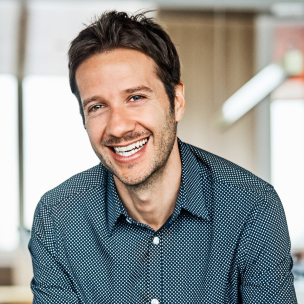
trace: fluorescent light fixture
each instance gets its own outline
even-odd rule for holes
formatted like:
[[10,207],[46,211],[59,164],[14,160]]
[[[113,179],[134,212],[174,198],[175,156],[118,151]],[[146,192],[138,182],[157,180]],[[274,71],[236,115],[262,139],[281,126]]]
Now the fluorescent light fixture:
[[255,106],[267,96],[290,76],[300,75],[303,71],[304,61],[302,52],[297,49],[292,49],[285,52],[282,62],[273,63],[267,66],[263,69],[242,87],[228,99],[224,103],[217,119],[217,123],[224,127],[228,127],[240,118]]
[[287,74],[284,69],[282,65],[278,63],[274,63],[267,66],[263,69],[257,74],[226,101],[223,106],[218,121],[221,125],[226,127],[232,124],[236,121],[256,105],[268,95],[287,78]]

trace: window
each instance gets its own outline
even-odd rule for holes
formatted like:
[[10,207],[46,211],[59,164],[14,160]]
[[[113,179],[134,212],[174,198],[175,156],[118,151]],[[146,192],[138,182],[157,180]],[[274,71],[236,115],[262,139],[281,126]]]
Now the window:
[[17,108],[17,81],[14,76],[2,74],[0,77],[1,99],[1,108],[0,131],[1,152],[0,165],[0,231],[0,251],[9,251],[15,249],[18,245],[19,236],[18,235],[18,201],[19,197],[18,184],[18,140],[17,119],[18,115]]
[[292,246],[294,248],[304,248],[304,228],[303,224],[304,204],[304,113],[304,100],[276,100],[272,101],[271,106],[271,173],[272,183],[276,189],[283,203],[287,219]]
[[68,78],[64,76],[27,76],[24,80],[23,84],[24,90],[24,117],[23,121],[24,139],[24,190],[25,226],[29,229],[31,228],[34,211],[39,200],[44,193],[60,184],[73,175],[100,163],[90,145],[88,137],[82,123],[77,100],[71,92],[69,85]]

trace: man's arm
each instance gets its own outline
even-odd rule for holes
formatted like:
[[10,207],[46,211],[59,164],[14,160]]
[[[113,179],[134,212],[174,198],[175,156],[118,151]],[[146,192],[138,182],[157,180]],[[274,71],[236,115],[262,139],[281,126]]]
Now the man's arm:
[[266,303],[277,304],[292,304],[297,303],[293,282],[293,276],[291,272],[292,266],[292,260],[290,254],[290,240],[285,216],[283,208],[279,198],[273,188],[270,188],[265,197],[265,203],[261,204],[253,211],[246,224],[240,245],[239,265],[241,274],[241,282],[240,291],[243,303],[250,304]]
[[35,212],[34,221],[29,248],[32,258],[34,277],[31,283],[31,286],[34,297],[33,303],[36,304],[54,303],[58,304],[62,303],[77,304],[81,303],[78,298],[72,281],[62,264],[55,258],[58,254],[56,240],[52,220],[49,214],[47,206],[40,202]]

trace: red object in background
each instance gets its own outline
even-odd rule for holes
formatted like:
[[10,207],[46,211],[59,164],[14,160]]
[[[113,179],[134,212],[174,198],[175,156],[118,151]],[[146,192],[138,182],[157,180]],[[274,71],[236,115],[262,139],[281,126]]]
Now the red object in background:
[[[286,25],[287,26],[280,26],[276,28],[275,33],[274,51],[273,58],[275,62],[282,59],[286,51],[294,49],[300,50],[304,57],[304,26],[293,26],[295,25],[290,26]],[[293,79],[300,79],[304,81],[304,66],[303,71],[301,75],[290,77]]]

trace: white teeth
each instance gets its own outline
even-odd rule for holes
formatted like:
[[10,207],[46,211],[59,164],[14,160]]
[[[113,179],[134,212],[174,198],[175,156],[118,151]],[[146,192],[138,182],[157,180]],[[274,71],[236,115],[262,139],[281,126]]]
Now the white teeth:
[[141,141],[139,141],[137,142],[124,147],[114,147],[114,150],[116,154],[123,156],[128,156],[132,155],[140,150],[148,140],[149,139],[145,139]]

